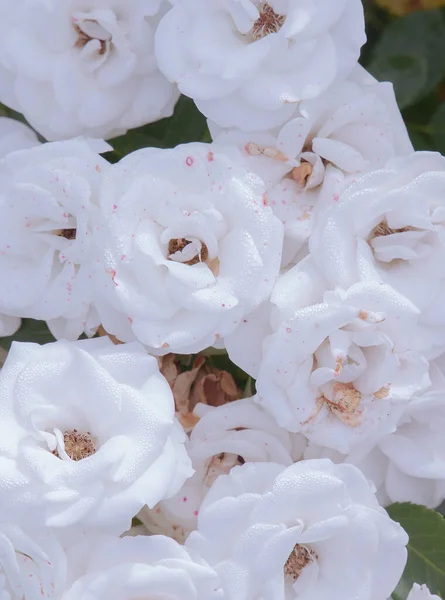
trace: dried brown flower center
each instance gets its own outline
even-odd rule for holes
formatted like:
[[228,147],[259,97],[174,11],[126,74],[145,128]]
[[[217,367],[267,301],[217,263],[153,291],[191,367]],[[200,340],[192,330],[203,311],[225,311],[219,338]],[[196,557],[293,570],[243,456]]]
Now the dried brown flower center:
[[401,233],[413,230],[409,226],[407,227],[394,229],[390,228],[386,220],[384,220],[376,226],[371,233],[370,238],[371,240],[377,237],[381,237],[391,235],[397,233]]
[[[176,239],[170,239],[168,247],[168,253],[171,261],[171,256],[177,252],[181,252],[192,242],[184,238],[178,238]],[[192,265],[196,264],[199,262],[207,262],[209,254],[207,246],[201,242],[201,250],[192,258],[183,264]]]
[[68,240],[75,240],[77,232],[76,228],[71,228],[67,229],[63,229],[59,231],[57,235],[61,237],[63,237]]
[[283,25],[286,17],[275,12],[271,6],[267,3],[262,5],[260,12],[259,17],[255,22],[251,31],[251,35],[254,41],[261,39],[272,33],[275,33],[279,31]]
[[97,38],[91,36],[81,29],[81,28],[76,22],[73,26],[78,36],[76,42],[74,46],[81,49],[86,46],[88,42],[94,39],[98,39],[100,43],[100,48],[98,52],[100,56],[101,55],[105,54],[107,49],[107,41],[109,40],[104,40]]
[[304,568],[314,560],[318,558],[318,555],[313,551],[297,543],[288,558],[284,566],[284,575],[290,577],[294,582],[298,579]]
[[[74,461],[78,461],[90,456],[96,452],[96,443],[90,432],[82,433],[74,429],[71,431],[66,431],[64,434],[64,445],[66,454]],[[53,454],[60,458],[58,451],[54,449]]]

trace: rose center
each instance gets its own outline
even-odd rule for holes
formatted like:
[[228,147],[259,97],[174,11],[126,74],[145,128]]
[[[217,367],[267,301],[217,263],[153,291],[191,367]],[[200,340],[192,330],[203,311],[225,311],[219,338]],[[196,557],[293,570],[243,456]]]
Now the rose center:
[[285,576],[290,577],[293,581],[297,580],[306,566],[319,557],[314,551],[297,543],[288,558],[284,566],[284,572]]
[[74,46],[81,49],[87,45],[91,40],[98,40],[100,44],[100,47],[98,51],[99,55],[105,55],[112,37],[110,33],[94,20],[87,19],[78,23],[74,23],[73,26],[77,34],[77,40]]
[[189,248],[191,255],[188,259],[188,254],[187,247],[191,245],[193,242],[184,238],[178,238],[169,240],[168,251],[169,259],[178,262],[189,265],[193,265],[202,262],[206,262],[209,255],[207,246],[201,242],[197,245],[201,247],[198,249],[195,244],[195,248]]
[[286,17],[275,12],[271,6],[267,3],[262,5],[260,12],[259,17],[254,24],[251,31],[251,36],[255,42],[256,41],[265,37],[270,34],[278,32],[284,24]]
[[384,220],[376,226],[371,233],[370,238],[371,240],[377,237],[381,237],[404,232],[412,231],[412,227],[408,227],[398,228],[394,229],[390,228],[386,220]]
[[[96,443],[90,432],[83,433],[74,429],[71,431],[66,431],[64,434],[64,445],[66,454],[74,461],[79,461],[96,453]],[[57,448],[53,453],[53,454],[60,458]]]
[[63,237],[68,240],[75,240],[77,232],[76,228],[70,228],[66,229],[63,229],[57,232],[58,237]]

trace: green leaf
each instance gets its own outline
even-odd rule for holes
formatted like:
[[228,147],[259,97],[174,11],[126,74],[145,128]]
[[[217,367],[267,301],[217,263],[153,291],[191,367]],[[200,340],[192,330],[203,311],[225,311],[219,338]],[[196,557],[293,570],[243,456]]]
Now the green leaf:
[[391,81],[394,85],[395,92],[399,106],[402,109],[413,104],[424,95],[424,91],[427,84],[428,76],[428,65],[426,60],[422,56],[418,56],[407,54],[396,54],[390,55],[380,56],[369,65],[369,69],[373,76],[380,81]]
[[379,79],[390,79],[394,83],[398,99],[402,107],[407,106],[430,93],[444,78],[445,68],[445,21],[442,11],[438,10],[417,11],[400,18],[394,19],[388,24],[373,49],[371,62],[367,66],[372,73]]
[[423,506],[407,503],[398,503],[390,506],[387,510],[393,520],[399,522],[409,535],[408,552],[408,561],[402,578],[392,596],[397,600],[405,600],[411,588],[413,583],[426,584],[432,593],[445,598],[445,518],[437,512]]
[[435,149],[445,155],[445,102],[439,105],[430,122],[431,132],[433,144]]
[[50,332],[45,322],[28,319],[23,319],[21,329],[11,337],[0,338],[0,345],[8,351],[13,341],[26,342],[35,342],[41,344],[43,344],[55,341],[55,339]]
[[114,153],[110,153],[105,157],[114,162],[134,151],[147,147],[172,148],[179,144],[197,141],[211,142],[205,117],[199,111],[193,101],[182,95],[175,107],[173,116],[159,121],[130,131],[125,135],[109,140],[110,144],[114,149]]
[[163,138],[164,147],[172,148],[177,145],[197,141],[210,141],[206,119],[199,111],[193,101],[189,97],[182,96],[178,102],[173,116],[169,121],[168,127]]

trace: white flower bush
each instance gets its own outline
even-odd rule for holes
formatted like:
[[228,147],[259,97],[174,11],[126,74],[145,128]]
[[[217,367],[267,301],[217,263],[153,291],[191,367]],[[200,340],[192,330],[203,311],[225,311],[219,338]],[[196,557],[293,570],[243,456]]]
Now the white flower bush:
[[267,205],[263,181],[239,166],[216,147],[200,144],[188,144],[172,150],[145,149],[134,153],[123,160],[106,176],[102,190],[101,208],[103,217],[103,263],[102,276],[97,278],[97,308],[105,330],[124,341],[136,338],[158,353],[179,352],[186,353],[197,352],[216,343],[232,333],[243,319],[268,297],[278,275],[281,258],[283,227]]
[[75,344],[59,342],[41,347],[33,344],[14,345],[1,372],[0,397],[2,453],[0,465],[4,476],[0,483],[2,512],[11,515],[11,519],[59,528],[86,526],[120,534],[130,527],[132,517],[146,504],[153,506],[159,501],[177,492],[192,471],[183,444],[185,437],[175,419],[173,398],[167,383],[159,373],[156,360],[146,354],[140,345],[115,346],[107,339],[79,341]]
[[337,597],[359,597],[365,599],[387,599],[398,580],[405,565],[407,535],[397,523],[393,522],[379,505],[364,476],[352,465],[335,465],[327,460],[301,462],[287,468],[273,463],[243,465],[218,478],[203,503],[198,520],[198,529],[189,536],[185,545],[204,554],[220,576],[228,599],[241,597],[254,600],[258,599],[323,598],[329,593]]
[[[362,0],[0,0],[0,596],[0,600],[167,600],[439,600],[445,593],[443,574],[444,534],[445,483],[445,158],[435,151],[415,152],[407,130],[418,148],[440,138],[441,105],[434,113],[430,61],[413,45],[425,70],[424,104],[406,97],[408,77],[401,40],[414,22],[434,22],[427,48],[434,48],[441,12],[415,13],[403,21],[389,20],[380,48],[373,44],[360,60],[372,73],[401,70],[394,84],[376,80],[358,61],[365,36]],[[384,50],[393,26],[398,29],[389,63]],[[408,109],[407,126],[397,103]],[[371,39],[381,23],[370,24]]]
[[159,72],[154,54],[154,33],[159,20],[169,6],[167,0],[137,0],[129,3],[124,0],[69,0],[61,4],[56,1],[20,0],[12,5],[6,0],[0,3],[1,28],[0,59],[0,101],[13,109],[23,113],[31,125],[48,140],[53,141],[83,135],[108,138],[125,133],[129,129],[171,115],[178,95],[174,87]]
[[363,24],[363,9],[360,0],[338,0],[334,3],[323,0],[272,0],[265,2],[258,0],[222,0],[210,3],[205,0],[180,0],[163,18],[156,32],[156,53],[160,69],[169,80],[177,83],[181,92],[194,99],[202,113],[221,127],[236,127],[246,131],[266,130],[283,124],[292,117],[299,101],[318,96],[337,80],[345,78],[354,67],[365,39]]

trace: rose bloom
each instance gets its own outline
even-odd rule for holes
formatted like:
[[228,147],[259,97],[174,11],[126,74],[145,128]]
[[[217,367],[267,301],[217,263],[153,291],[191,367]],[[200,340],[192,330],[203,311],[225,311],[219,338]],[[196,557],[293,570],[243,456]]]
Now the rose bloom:
[[324,0],[268,0],[223,0],[212,2],[205,0],[180,0],[161,20],[155,36],[156,54],[160,69],[170,81],[177,82],[182,93],[194,99],[201,112],[221,127],[234,127],[246,131],[265,130],[282,125],[291,118],[299,100],[317,97],[335,82],[345,78],[354,68],[365,40],[363,10],[360,0],[338,0],[331,2]]
[[440,600],[440,597],[437,595],[433,595],[425,584],[420,585],[414,582],[413,586],[408,595],[407,600]]
[[101,250],[103,258],[101,277],[96,279],[96,306],[105,329],[120,340],[127,341],[136,338],[156,353],[165,354],[170,352],[195,353],[220,342],[236,330],[237,326],[269,296],[279,272],[282,248],[283,226],[267,205],[263,182],[215,146],[193,142],[168,151],[151,148],[138,151],[127,156],[107,174],[102,189],[101,207],[103,220]]
[[70,545],[67,550],[67,556],[70,567],[65,589],[61,596],[62,600],[76,600],[87,597],[93,600],[131,600],[135,598],[165,598],[171,600],[223,600],[223,593],[216,573],[206,562],[171,539],[163,536],[145,536],[118,538],[102,535],[87,534],[76,544]]
[[159,372],[156,359],[148,355],[138,343],[115,346],[107,337],[76,342],[58,342],[41,346],[29,343],[13,343],[0,375],[0,438],[2,442],[0,457],[0,503],[2,514],[11,515],[11,521],[62,529],[71,527],[78,531],[83,527],[120,534],[129,529],[132,517],[146,504],[151,506],[178,491],[192,471],[183,445],[185,436],[174,416],[174,402],[170,388]]
[[373,171],[357,177],[319,211],[309,244],[314,260],[331,286],[346,288],[359,281],[371,281],[388,283],[413,303],[420,312],[419,318],[418,349],[431,359],[445,351],[445,321],[443,307],[445,299],[445,267],[442,257],[445,250],[445,159],[439,153],[417,152],[406,157],[400,157],[389,160],[384,169]]
[[59,598],[65,582],[67,567],[65,553],[61,544],[54,533],[48,529],[24,529],[13,523],[0,522],[0,597],[4,600],[34,600],[38,597]]
[[274,463],[247,463],[218,478],[204,500],[198,519],[198,530],[190,534],[185,546],[201,553],[219,574],[228,600],[242,598],[246,600],[325,600],[329,598],[357,598],[361,600],[386,600],[397,584],[405,566],[407,554],[405,547],[408,537],[400,525],[392,521],[378,503],[370,486],[360,471],[351,465],[334,465],[330,460],[310,460],[300,462],[286,468]]
[[195,472],[174,497],[161,502],[152,510],[143,509],[138,517],[152,533],[163,533],[183,542],[188,533],[196,529],[200,507],[208,491],[221,474],[229,473],[233,467],[249,462],[274,462],[288,466],[301,458],[307,442],[303,436],[289,433],[277,425],[261,407],[255,405],[252,398],[246,398],[215,408],[201,404],[196,405],[194,413],[200,419],[192,431],[186,447]]
[[10,107],[23,113],[30,124],[48,140],[60,140],[82,135],[100,138],[108,138],[125,133],[128,129],[169,116],[179,95],[175,86],[169,83],[158,70],[154,53],[154,33],[160,18],[169,7],[167,0],[86,0],[66,0],[61,3],[56,0],[20,0],[12,4],[7,0],[0,0],[1,31],[0,54],[0,101]]
[[437,360],[430,367],[431,387],[423,394],[413,396],[405,406],[394,431],[380,438],[376,445],[357,449],[346,455],[310,443],[305,452],[305,458],[315,458],[326,457],[336,462],[346,462],[355,464],[376,487],[380,505],[387,506],[395,502],[410,502],[433,508],[438,507],[445,498],[445,448],[443,442],[442,432],[445,425],[445,381],[442,358],[440,368]]
[[76,339],[84,332],[91,335],[100,323],[92,305],[92,282],[91,277],[95,252],[94,233],[98,217],[98,192],[104,172],[111,165],[96,152],[105,152],[111,148],[102,141],[73,140],[46,144],[7,155],[0,164],[0,270],[3,277],[0,289],[0,312],[13,316],[46,320],[54,336]]
[[[16,120],[4,117],[0,117],[0,158],[4,158],[8,154],[16,150],[20,150],[37,146],[39,142],[37,137],[33,130],[24,124]],[[0,314],[0,337],[13,335],[20,327],[22,320],[18,317]]]
[[323,291],[325,282],[313,267],[312,257],[308,257],[281,277],[271,298],[276,307],[271,316],[271,333],[263,341],[257,379],[257,401],[273,415],[279,425],[291,431],[304,433],[310,441],[346,453],[356,446],[374,445],[377,439],[394,430],[406,403],[414,394],[427,389],[429,384],[428,361],[414,350],[419,312],[411,302],[388,285],[371,282],[358,283],[345,290]]
[[362,172],[371,168],[383,167],[391,157],[410,154],[414,151],[396,101],[392,84],[387,82],[378,82],[358,64],[347,80],[336,83],[318,97],[301,101],[293,118],[285,124],[270,131],[244,132],[237,129],[223,129],[210,122],[209,127],[215,142],[219,144],[235,144],[242,150],[250,169],[258,173],[266,182],[268,188],[273,188],[285,174],[298,183],[301,189],[311,189],[321,185],[328,163],[348,174]]

